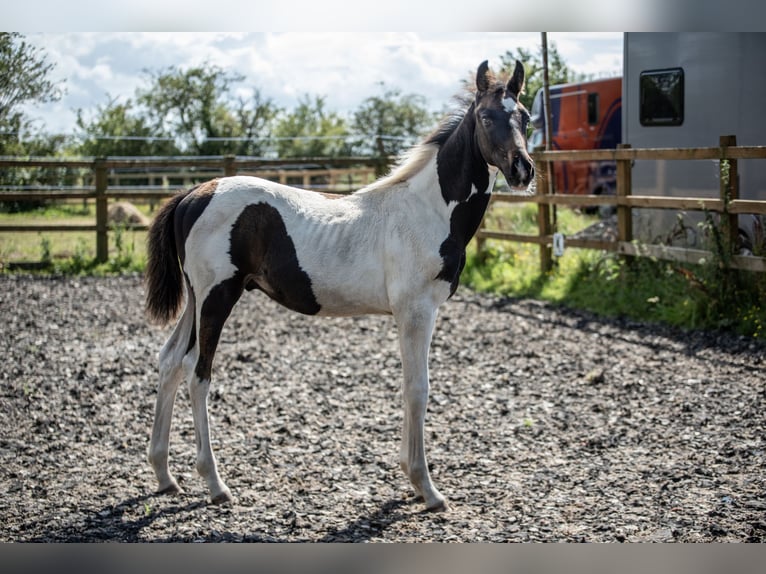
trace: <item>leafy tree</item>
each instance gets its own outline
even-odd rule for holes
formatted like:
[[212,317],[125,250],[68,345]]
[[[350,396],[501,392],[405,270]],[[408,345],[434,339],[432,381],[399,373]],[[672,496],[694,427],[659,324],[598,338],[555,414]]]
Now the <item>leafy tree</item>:
[[[174,134],[182,151],[198,155],[214,155],[235,154],[260,155],[264,148],[264,139],[268,137],[277,109],[271,100],[263,98],[258,90],[254,90],[251,99],[240,98],[233,110],[230,96],[233,85],[244,80],[243,76],[229,73],[217,66],[207,64],[184,71],[171,67],[158,72],[149,72],[151,84],[149,88],[138,92],[138,103],[144,107],[150,121],[159,132]],[[243,141],[217,141],[216,138],[248,138]]]
[[124,103],[119,103],[116,98],[111,98],[106,105],[98,106],[95,112],[88,118],[81,108],[77,113],[76,124],[81,142],[77,147],[77,153],[86,156],[143,156],[174,155],[179,152],[173,142],[163,133],[147,124],[147,118],[136,110],[132,101],[128,100]]
[[270,144],[273,127],[280,110],[270,99],[264,97],[258,89],[254,89],[249,99],[241,97],[237,100],[236,107],[232,112],[236,120],[238,137],[242,139],[233,146],[235,155],[258,156],[263,155]]
[[19,108],[23,105],[31,102],[44,103],[60,99],[63,90],[58,83],[51,80],[50,75],[56,64],[47,61],[47,56],[43,51],[28,44],[19,33],[0,32],[0,155],[21,154],[27,153],[19,137],[20,132],[29,128],[30,121]]
[[380,86],[383,91],[382,95],[367,97],[353,114],[352,125],[353,131],[366,138],[356,143],[362,153],[370,153],[380,158],[394,157],[413,144],[423,136],[432,128],[436,118],[426,107],[424,97],[416,94],[402,94],[401,90],[387,87],[384,82],[380,82]]
[[351,147],[347,140],[349,134],[346,121],[335,112],[328,112],[325,108],[325,98],[320,96],[311,96],[306,94],[300,100],[296,108],[289,112],[282,115],[278,120],[274,131],[276,138],[276,149],[280,157],[333,157],[350,155]]

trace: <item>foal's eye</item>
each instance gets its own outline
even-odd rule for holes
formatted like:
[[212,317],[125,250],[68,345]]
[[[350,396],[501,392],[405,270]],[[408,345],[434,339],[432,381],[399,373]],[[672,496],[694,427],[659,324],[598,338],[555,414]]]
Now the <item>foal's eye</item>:
[[493,123],[490,117],[482,117],[481,120],[484,127],[488,128],[492,127]]

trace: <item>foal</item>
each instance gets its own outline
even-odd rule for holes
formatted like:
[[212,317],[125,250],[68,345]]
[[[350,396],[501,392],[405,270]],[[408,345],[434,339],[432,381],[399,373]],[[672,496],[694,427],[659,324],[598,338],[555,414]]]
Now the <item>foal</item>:
[[392,314],[398,327],[403,375],[404,419],[399,463],[429,510],[447,509],[446,499],[432,484],[426,460],[423,429],[429,389],[428,355],[438,307],[455,292],[465,261],[465,250],[485,213],[498,169],[512,188],[527,188],[535,172],[526,148],[526,131],[529,115],[518,99],[524,80],[524,68],[519,61],[508,83],[497,82],[484,61],[477,69],[475,91],[463,112],[446,120],[388,176],[349,196],[336,199],[252,177],[221,177],[174,196],[159,212],[149,231],[146,306],[149,317],[163,324],[173,319],[185,300],[181,316],[159,355],[159,385],[148,457],[158,479],[160,492],[180,492],[180,487],[168,468],[168,445],[174,399],[181,380],[189,385],[197,445],[196,468],[208,484],[213,503],[231,501],[232,495],[219,474],[210,441],[207,406],[213,359],[224,323],[244,290],[258,289],[287,308],[304,314],[332,316],[366,314]]

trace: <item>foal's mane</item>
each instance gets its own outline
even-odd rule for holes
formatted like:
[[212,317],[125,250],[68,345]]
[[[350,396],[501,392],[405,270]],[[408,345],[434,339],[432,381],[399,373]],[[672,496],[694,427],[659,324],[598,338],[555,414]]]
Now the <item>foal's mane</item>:
[[438,127],[422,141],[403,153],[398,159],[390,173],[360,190],[360,192],[373,191],[390,187],[408,180],[421,171],[460,124],[470,106],[470,105],[459,111],[455,111],[443,118]]
[[[464,82],[464,92],[454,97],[457,106],[441,120],[439,124],[421,143],[417,144],[402,154],[389,174],[362,188],[360,192],[373,191],[390,187],[408,180],[421,171],[441,147],[457,129],[466,115],[473,107],[476,96],[476,90],[475,81],[471,79]],[[508,77],[497,77],[490,71],[488,77],[493,86],[489,91],[503,89]]]

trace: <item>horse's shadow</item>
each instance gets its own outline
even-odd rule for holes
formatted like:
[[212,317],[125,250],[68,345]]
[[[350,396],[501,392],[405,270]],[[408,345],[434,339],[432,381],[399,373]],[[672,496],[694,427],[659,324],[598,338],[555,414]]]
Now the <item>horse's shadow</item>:
[[[41,535],[24,540],[28,542],[97,542],[101,541],[136,542],[288,542],[283,532],[275,535],[226,531],[222,532],[199,533],[191,538],[182,534],[152,536],[152,526],[156,521],[173,520],[183,523],[183,515],[192,513],[198,509],[213,505],[207,501],[197,499],[187,502],[182,499],[173,499],[159,493],[149,493],[125,499],[117,503],[72,518]],[[365,542],[373,538],[381,537],[389,527],[418,513],[403,510],[422,499],[393,499],[385,502],[374,512],[359,517],[340,530],[333,529],[317,538],[291,536],[288,541],[319,542]],[[159,500],[172,502],[159,505],[154,503]],[[30,528],[36,530],[35,525],[27,524]]]
[[[207,505],[205,501],[196,501],[183,504],[175,504],[159,508],[149,503],[163,495],[148,493],[124,499],[116,504],[110,504],[100,509],[72,516],[44,534],[24,540],[28,542],[95,542],[104,541],[137,542],[149,541],[154,542],[171,541],[171,539],[154,539],[142,535],[156,521],[162,518],[191,511]],[[146,509],[143,514],[135,511],[142,506]],[[29,528],[36,529],[35,525],[28,523]]]
[[407,499],[392,499],[382,504],[379,509],[370,515],[361,516],[341,530],[334,530],[311,542],[365,542],[372,538],[380,536],[391,526],[412,516],[412,512],[403,512],[402,509],[415,503],[422,503],[422,498],[411,498]]

